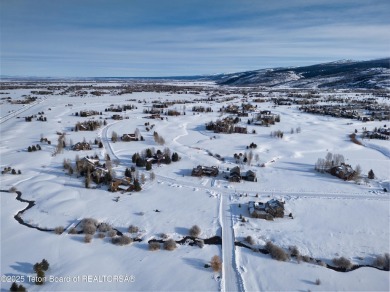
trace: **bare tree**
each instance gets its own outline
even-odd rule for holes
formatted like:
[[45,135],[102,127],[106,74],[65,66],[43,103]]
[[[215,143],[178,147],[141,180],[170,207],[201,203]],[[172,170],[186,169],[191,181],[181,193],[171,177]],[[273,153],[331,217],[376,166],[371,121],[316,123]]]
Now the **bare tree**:
[[139,139],[140,139],[141,133],[140,135],[140,130],[137,128],[136,128],[134,133],[136,138]]
[[111,139],[113,142],[117,142],[118,140],[118,135],[114,130],[112,133]]

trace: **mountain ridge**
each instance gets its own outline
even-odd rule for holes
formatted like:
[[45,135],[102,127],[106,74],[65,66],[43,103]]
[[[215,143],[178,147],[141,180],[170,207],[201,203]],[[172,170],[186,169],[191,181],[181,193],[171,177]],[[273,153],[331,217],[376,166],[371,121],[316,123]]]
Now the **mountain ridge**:
[[214,78],[215,82],[220,85],[241,86],[255,86],[278,87],[307,88],[365,88],[369,89],[382,88],[390,88],[390,58],[384,58],[367,61],[355,61],[345,60],[299,67],[282,67],[276,68],[255,70],[229,74],[222,74]]

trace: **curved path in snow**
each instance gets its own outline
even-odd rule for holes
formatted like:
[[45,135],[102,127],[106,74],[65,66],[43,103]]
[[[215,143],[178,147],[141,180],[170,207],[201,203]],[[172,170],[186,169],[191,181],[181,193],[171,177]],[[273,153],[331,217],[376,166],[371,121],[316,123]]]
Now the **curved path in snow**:
[[388,158],[390,158],[390,148],[384,147],[385,146],[376,145],[373,143],[362,142],[363,146],[367,148],[375,150],[379,152]]

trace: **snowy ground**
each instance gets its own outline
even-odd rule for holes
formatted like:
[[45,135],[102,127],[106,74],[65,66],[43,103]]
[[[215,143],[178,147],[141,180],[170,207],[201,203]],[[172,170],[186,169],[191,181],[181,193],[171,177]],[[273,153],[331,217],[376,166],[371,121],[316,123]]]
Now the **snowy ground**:
[[[1,189],[7,190],[14,185],[22,194],[22,198],[35,201],[36,205],[21,216],[26,223],[43,228],[68,227],[78,223],[82,218],[89,217],[109,223],[125,234],[130,223],[141,228],[137,235],[143,240],[123,247],[111,244],[109,239],[94,238],[92,243],[85,244],[82,236],[38,231],[19,224],[13,216],[28,205],[15,200],[15,194],[1,192],[1,275],[21,277],[33,276],[32,265],[46,257],[51,265],[46,276],[72,277],[91,275],[132,275],[133,282],[89,282],[83,278],[65,283],[48,281],[42,288],[25,280],[23,284],[29,291],[132,290],[200,291],[239,290],[255,291],[262,290],[389,290],[389,273],[371,268],[363,268],[347,273],[336,272],[326,268],[305,263],[278,262],[265,255],[240,247],[234,247],[233,240],[241,241],[250,234],[260,248],[269,240],[286,249],[295,244],[302,253],[330,263],[335,256],[345,256],[355,264],[370,264],[376,255],[389,252],[389,193],[383,193],[383,187],[389,189],[390,174],[389,141],[363,140],[363,146],[353,144],[347,136],[355,130],[383,126],[384,122],[363,123],[358,121],[311,115],[300,112],[296,106],[273,107],[271,103],[257,103],[259,110],[266,109],[281,115],[281,122],[269,127],[246,125],[247,118],[243,117],[241,124],[257,134],[216,134],[205,130],[205,123],[220,117],[219,108],[227,104],[241,104],[242,95],[235,94],[236,100],[223,103],[205,102],[174,105],[170,107],[187,114],[162,120],[144,119],[143,109],[151,107],[151,100],[189,100],[207,98],[206,91],[200,90],[200,94],[178,94],[167,92],[141,92],[132,94],[76,97],[71,94],[59,95],[60,90],[39,99],[37,103],[28,106],[14,105],[1,101],[1,117],[0,168],[11,167],[22,171],[21,175],[6,174],[1,176]],[[181,156],[181,160],[170,165],[152,166],[157,179],[150,181],[148,171],[140,168],[139,175],[145,174],[146,180],[142,191],[125,194],[107,192],[106,187],[86,189],[82,178],[66,175],[62,166],[65,157],[74,161],[75,156],[98,155],[102,160],[106,152],[120,164],[113,169],[118,177],[122,177],[126,167],[132,166],[131,157],[133,153],[142,151],[149,147],[162,150],[167,147]],[[249,165],[241,165],[242,169],[256,171],[258,182],[228,183],[222,174],[215,178],[195,178],[190,176],[192,168],[198,165],[217,166],[222,173],[235,166],[233,154],[248,152],[246,148],[252,141],[259,146],[252,152],[259,157]],[[314,165],[318,158],[324,158],[328,152],[342,154],[352,166],[360,165],[364,176],[372,168],[377,179],[362,183],[346,182],[329,175],[315,172]],[[201,238],[222,235],[223,245],[206,245],[202,248],[181,245],[174,251],[148,251],[147,241],[164,233],[178,241],[188,234],[188,229],[196,223],[202,230]],[[285,200],[287,210],[293,214],[294,219],[279,219],[271,222],[255,218],[242,225],[238,220],[240,214],[248,218],[247,201],[256,199],[257,193],[262,201],[273,197]],[[68,144],[101,138],[105,148],[78,152],[65,149],[63,153],[53,156],[57,141],[57,131],[66,133]],[[107,118],[108,125],[92,132],[71,131],[76,122],[90,119],[74,116],[79,110],[96,110],[104,114],[93,119]],[[126,112],[127,119],[116,121],[109,118],[114,113],[103,110],[112,104],[134,104],[138,109]],[[110,139],[113,131],[119,134],[133,133],[137,127],[146,141],[112,143]],[[215,254],[224,260],[223,276],[203,267]],[[48,122],[25,122],[23,117],[44,111]],[[12,89],[1,95],[17,99],[31,91],[26,89]],[[192,113],[192,105],[210,106],[215,110],[211,113]],[[153,131],[164,137],[166,143],[163,147],[154,142]],[[284,130],[284,139],[270,137],[270,131]],[[40,144],[43,150],[32,153],[27,152],[27,146]],[[199,88],[216,89],[215,85],[198,83]],[[225,158],[224,163],[209,155],[210,151]],[[2,291],[7,291],[12,283],[5,281],[1,284]],[[51,145],[39,142],[41,135],[52,141]],[[146,132],[145,122],[155,125],[152,131]],[[298,127],[302,128],[300,133],[289,133]],[[322,281],[319,287],[314,283],[317,278]],[[171,85],[195,85],[170,82]]]

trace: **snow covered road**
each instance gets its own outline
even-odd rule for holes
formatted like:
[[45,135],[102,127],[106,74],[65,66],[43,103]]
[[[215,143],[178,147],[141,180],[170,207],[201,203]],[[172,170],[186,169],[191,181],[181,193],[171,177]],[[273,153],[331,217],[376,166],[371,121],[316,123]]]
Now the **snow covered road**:
[[222,228],[222,256],[223,266],[222,270],[223,284],[223,291],[244,291],[243,283],[237,268],[234,242],[235,240],[229,201],[227,195],[221,195],[221,210],[220,217]]

